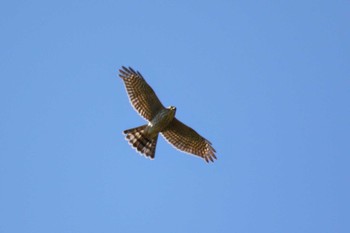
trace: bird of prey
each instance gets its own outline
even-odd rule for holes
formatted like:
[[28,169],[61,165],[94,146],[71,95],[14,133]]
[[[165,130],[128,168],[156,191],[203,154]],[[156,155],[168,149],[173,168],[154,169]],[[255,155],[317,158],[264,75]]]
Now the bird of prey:
[[175,117],[176,107],[172,106],[166,108],[160,101],[153,90],[144,79],[140,72],[133,70],[131,67],[127,68],[123,66],[121,67],[119,76],[124,82],[129,99],[135,110],[144,118],[149,122],[149,123],[138,127],[126,130],[124,132],[126,139],[132,147],[133,147],[140,153],[151,159],[154,159],[157,141],[159,133],[171,144],[176,148],[187,153],[201,157],[207,162],[211,161],[212,162],[216,159],[215,150],[209,141],[200,135],[194,130],[180,121]]

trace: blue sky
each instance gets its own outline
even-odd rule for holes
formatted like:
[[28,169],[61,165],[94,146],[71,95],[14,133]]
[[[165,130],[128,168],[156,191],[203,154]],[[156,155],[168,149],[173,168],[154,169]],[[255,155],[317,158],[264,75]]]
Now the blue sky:
[[[272,232],[350,232],[349,169],[350,110],[349,106],[350,94],[350,4],[345,1],[1,1],[0,6],[0,81],[0,232],[60,233],[65,232]],[[154,161],[143,158],[132,149],[123,138],[122,131],[146,123],[130,106],[122,81],[117,75],[121,65],[131,66],[141,72],[165,106],[173,105],[177,107],[177,117],[210,140],[217,151],[218,161],[208,165],[200,159],[177,151],[160,137]]]

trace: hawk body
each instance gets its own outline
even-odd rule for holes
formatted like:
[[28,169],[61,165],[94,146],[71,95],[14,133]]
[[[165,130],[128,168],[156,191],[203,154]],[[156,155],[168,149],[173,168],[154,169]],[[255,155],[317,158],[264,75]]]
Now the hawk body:
[[176,108],[172,106],[168,107],[170,108],[165,108],[160,111],[159,112],[149,123],[146,131],[148,132],[146,133],[152,134],[156,133],[157,134],[162,131],[171,123],[174,118],[176,112]]
[[216,158],[215,151],[210,142],[201,136],[194,130],[175,118],[176,108],[172,106],[165,108],[160,101],[151,87],[147,83],[143,77],[139,72],[134,71],[131,67],[127,68],[123,66],[119,75],[123,80],[131,103],[137,112],[148,121],[148,124],[124,131],[126,138],[132,146],[139,152],[147,157],[154,159],[159,132],[171,144],[176,148],[187,153],[201,157],[207,162],[211,161],[213,162]]

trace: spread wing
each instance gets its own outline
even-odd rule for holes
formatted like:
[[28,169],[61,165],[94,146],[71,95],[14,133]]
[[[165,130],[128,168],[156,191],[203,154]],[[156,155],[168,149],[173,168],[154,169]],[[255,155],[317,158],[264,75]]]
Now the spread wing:
[[171,144],[175,147],[180,150],[203,158],[207,162],[211,161],[213,162],[216,158],[215,154],[216,150],[212,147],[211,143],[200,135],[194,130],[181,122],[175,118],[165,130],[161,132],[165,139]]
[[130,101],[136,111],[143,117],[150,122],[160,110],[164,108],[164,107],[160,101],[151,87],[147,83],[141,74],[141,73],[134,71],[131,67],[127,68],[123,66],[119,71],[120,72],[119,76],[123,79]]

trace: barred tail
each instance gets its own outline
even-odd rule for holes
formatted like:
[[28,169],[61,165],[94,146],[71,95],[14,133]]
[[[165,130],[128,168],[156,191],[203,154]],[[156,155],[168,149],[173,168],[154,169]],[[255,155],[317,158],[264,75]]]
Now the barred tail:
[[155,155],[156,146],[158,137],[158,135],[154,138],[149,138],[144,135],[144,130],[147,125],[143,125],[138,127],[126,130],[123,132],[126,136],[126,139],[132,147],[133,147],[139,152],[149,158],[154,159]]

